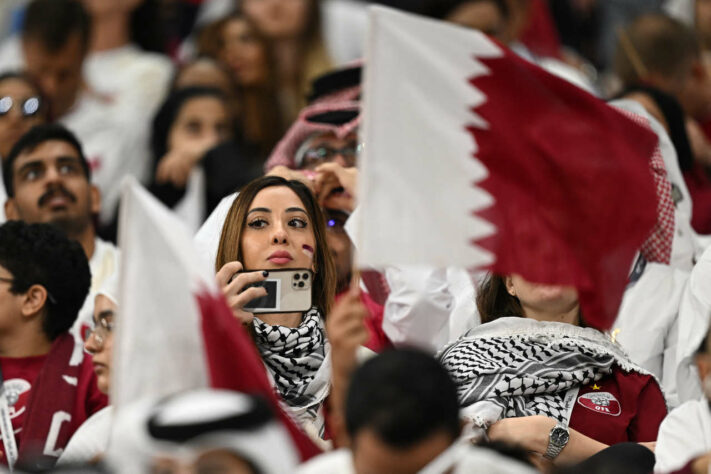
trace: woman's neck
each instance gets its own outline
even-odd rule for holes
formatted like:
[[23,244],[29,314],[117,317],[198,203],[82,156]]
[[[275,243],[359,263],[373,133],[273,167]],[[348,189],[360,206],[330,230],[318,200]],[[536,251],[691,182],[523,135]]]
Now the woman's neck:
[[533,319],[538,321],[566,323],[576,325],[576,326],[580,324],[579,312],[580,314],[579,304],[575,304],[573,307],[567,308],[563,308],[557,311],[543,310],[524,306],[523,310],[525,318]]
[[107,15],[100,18],[92,19],[95,23],[92,26],[92,36],[90,50],[93,52],[100,52],[115,49],[126,45],[130,43],[129,22],[129,15],[115,14]]
[[277,325],[291,328],[295,328],[299,326],[303,319],[303,313],[299,312],[293,313],[273,313],[257,314],[257,316],[260,320],[269,325]]

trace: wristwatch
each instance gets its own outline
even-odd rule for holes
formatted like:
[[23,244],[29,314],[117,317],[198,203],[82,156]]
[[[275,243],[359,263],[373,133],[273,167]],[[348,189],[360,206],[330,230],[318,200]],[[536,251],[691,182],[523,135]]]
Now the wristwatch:
[[569,432],[567,427],[559,423],[550,431],[548,445],[544,457],[550,460],[554,459],[557,457],[567,444],[570,438]]

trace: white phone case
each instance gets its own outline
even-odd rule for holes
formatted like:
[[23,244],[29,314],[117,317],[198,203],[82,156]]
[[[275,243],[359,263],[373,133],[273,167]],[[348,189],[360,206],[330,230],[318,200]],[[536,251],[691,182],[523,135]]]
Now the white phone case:
[[311,308],[312,300],[312,289],[313,273],[308,269],[286,269],[282,270],[269,270],[269,275],[264,281],[252,286],[264,286],[269,295],[252,300],[242,308],[247,311],[257,314],[266,313],[305,312]]

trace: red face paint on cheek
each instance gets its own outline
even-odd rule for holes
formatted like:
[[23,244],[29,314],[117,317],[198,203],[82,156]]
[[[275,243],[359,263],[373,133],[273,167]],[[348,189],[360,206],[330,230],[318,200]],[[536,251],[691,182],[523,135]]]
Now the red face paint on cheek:
[[305,243],[302,247],[302,249],[305,255],[306,255],[310,258],[313,259],[314,251],[313,247],[310,246],[306,244]]

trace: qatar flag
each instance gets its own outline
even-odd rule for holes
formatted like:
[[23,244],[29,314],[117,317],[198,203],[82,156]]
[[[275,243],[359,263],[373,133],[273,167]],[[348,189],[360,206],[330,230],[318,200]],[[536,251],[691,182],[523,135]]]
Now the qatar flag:
[[533,282],[576,286],[586,323],[604,330],[613,324],[634,256],[655,224],[657,202],[649,164],[658,137],[586,92],[546,72],[477,31],[380,7],[372,7],[366,52],[363,115],[359,219],[355,234],[361,265],[420,264],[488,269],[499,274],[516,273]]
[[267,378],[264,366],[249,336],[227,306],[214,278],[214,271],[199,258],[190,232],[179,219],[138,184],[134,178],[128,178],[123,182],[119,229],[119,243],[121,250],[121,270],[119,290],[119,306],[114,343],[111,391],[111,401],[120,414],[121,408],[139,399],[163,397],[190,389],[209,387],[262,395],[271,402],[282,422],[287,426],[303,461],[320,452],[279,407],[275,393]]

